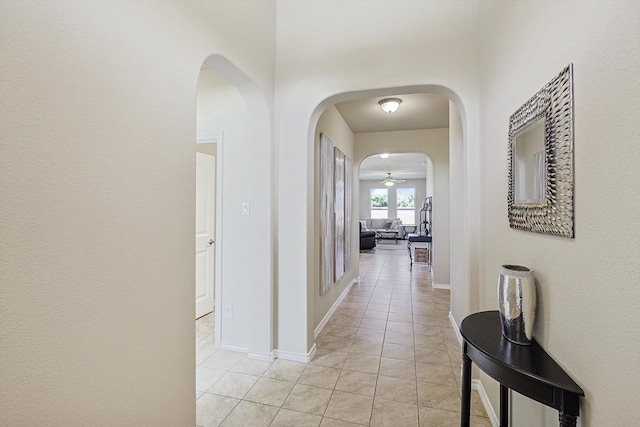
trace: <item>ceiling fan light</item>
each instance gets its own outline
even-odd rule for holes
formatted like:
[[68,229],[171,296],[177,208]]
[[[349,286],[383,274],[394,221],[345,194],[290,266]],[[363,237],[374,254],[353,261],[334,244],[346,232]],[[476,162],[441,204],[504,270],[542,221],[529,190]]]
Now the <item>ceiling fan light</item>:
[[389,114],[394,112],[398,110],[399,107],[402,102],[402,100],[398,98],[387,98],[380,101],[379,102],[380,107],[381,105],[382,110]]
[[405,181],[406,180],[401,180],[395,179],[391,177],[391,173],[387,173],[387,176],[383,181],[379,182],[383,184],[386,186],[390,187],[396,184],[397,183],[404,183]]

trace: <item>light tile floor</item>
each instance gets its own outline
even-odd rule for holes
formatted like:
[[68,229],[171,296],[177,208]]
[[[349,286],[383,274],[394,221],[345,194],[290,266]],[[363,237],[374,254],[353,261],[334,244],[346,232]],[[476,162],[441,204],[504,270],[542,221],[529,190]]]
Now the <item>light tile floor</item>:
[[[360,255],[361,282],[353,287],[317,338],[317,353],[309,364],[279,359],[269,362],[248,359],[245,354],[215,349],[213,345],[214,321],[212,313],[196,321],[196,424],[203,427],[226,426],[314,427],[383,426],[397,427],[460,426],[461,349],[449,320],[449,291],[431,289],[432,277],[425,265],[414,265],[413,272],[409,272],[409,261],[406,249],[380,247]],[[475,390],[472,397],[472,426],[492,426]]]

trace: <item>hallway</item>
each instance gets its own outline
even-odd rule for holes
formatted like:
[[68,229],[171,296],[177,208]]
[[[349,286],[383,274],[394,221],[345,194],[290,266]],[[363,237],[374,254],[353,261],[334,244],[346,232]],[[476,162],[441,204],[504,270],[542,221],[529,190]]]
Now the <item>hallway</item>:
[[[413,272],[409,272],[409,259],[405,249],[379,245],[379,250],[360,254],[361,283],[354,285],[317,338],[317,353],[309,364],[278,359],[273,362],[250,360],[244,354],[213,349],[213,314],[197,320],[196,424],[203,427],[217,426],[324,427],[372,426],[408,427],[415,426],[459,426],[461,348],[448,318],[449,306],[449,291],[431,289],[432,276],[424,265],[414,265]],[[472,397],[472,426],[492,426],[475,390]]]

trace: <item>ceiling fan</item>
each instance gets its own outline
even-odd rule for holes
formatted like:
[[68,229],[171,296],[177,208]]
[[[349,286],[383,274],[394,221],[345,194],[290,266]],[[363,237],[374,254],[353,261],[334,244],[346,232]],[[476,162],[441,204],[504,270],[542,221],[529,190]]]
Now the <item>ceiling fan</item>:
[[386,186],[392,186],[396,184],[398,184],[406,182],[405,180],[395,179],[391,177],[391,173],[387,173],[388,176],[382,181],[380,182]]

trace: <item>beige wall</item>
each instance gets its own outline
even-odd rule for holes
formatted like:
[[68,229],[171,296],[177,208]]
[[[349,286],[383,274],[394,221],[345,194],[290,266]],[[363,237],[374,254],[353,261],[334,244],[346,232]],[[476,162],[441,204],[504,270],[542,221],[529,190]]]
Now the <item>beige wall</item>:
[[465,150],[462,123],[458,110],[454,103],[450,101],[449,106],[449,168],[450,178],[450,254],[451,314],[457,324],[468,314],[477,310],[477,287],[468,285],[472,282],[470,275],[469,260],[467,256],[469,244],[469,223],[467,203],[468,199],[466,182],[467,172],[465,165]]
[[[320,208],[314,220],[314,240],[316,244],[314,248],[314,267],[316,271],[314,275],[314,291],[313,295],[314,305],[314,319],[313,328],[316,329],[349,283],[358,277],[359,232],[357,228],[357,204],[354,190],[351,202],[352,217],[351,234],[351,265],[339,281],[335,283],[328,291],[320,296],[320,273],[321,269],[320,260]],[[317,125],[315,142],[316,148],[316,159],[319,159],[319,137],[321,133],[329,137],[334,144],[338,148],[349,158],[354,159],[354,135],[335,107],[331,106],[325,111],[320,118]],[[315,161],[315,204],[320,207],[320,182],[319,161]],[[352,188],[356,189],[355,182],[358,175],[344,178],[352,180]]]
[[[238,2],[73,2],[67,1],[0,1],[0,174],[0,348],[0,426],[152,425],[157,426],[195,426],[194,230],[196,86],[202,62],[211,54],[227,56],[254,81],[267,106],[272,104],[275,48],[275,2],[252,2],[250,7],[239,9]],[[252,139],[260,163],[252,157],[237,166],[236,174],[251,177],[246,184],[269,197],[270,172],[260,151],[272,143],[265,106],[252,122],[262,137]],[[268,214],[265,226],[252,216],[248,235],[270,227]],[[268,278],[270,274],[259,262],[255,274]],[[259,244],[257,259],[271,259]]]
[[[497,309],[495,290],[498,266],[505,263],[523,264],[535,270],[538,288],[538,316],[534,336],[584,390],[586,395],[581,401],[581,426],[638,426],[637,406],[640,344],[640,262],[640,224],[636,216],[640,208],[640,150],[638,132],[640,72],[639,3],[635,1],[600,2],[596,1],[520,2],[480,1],[481,33],[481,119],[483,203],[480,309]],[[575,120],[575,239],[566,239],[518,231],[509,228],[507,220],[507,137],[509,116],[569,63],[574,65]],[[516,395],[512,419],[513,426],[557,426],[557,413]],[[481,381],[489,389],[494,409],[499,407],[497,386],[484,374]]]
[[247,104],[239,90],[230,82],[213,69],[206,67],[201,70],[198,80],[196,101],[197,99],[197,105],[196,132],[197,138],[201,139],[217,135],[232,126],[240,126],[243,120],[243,116],[247,114]]

